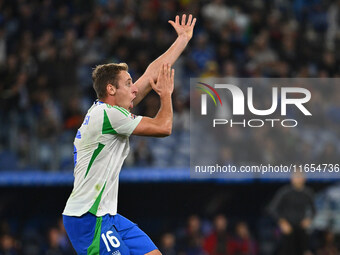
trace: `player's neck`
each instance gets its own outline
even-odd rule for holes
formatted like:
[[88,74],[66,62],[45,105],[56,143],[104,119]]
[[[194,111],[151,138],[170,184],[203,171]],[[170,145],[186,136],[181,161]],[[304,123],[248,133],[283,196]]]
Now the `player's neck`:
[[100,99],[99,98],[99,102],[101,102],[112,106],[116,105],[116,103],[114,97],[109,97],[108,95],[108,97]]

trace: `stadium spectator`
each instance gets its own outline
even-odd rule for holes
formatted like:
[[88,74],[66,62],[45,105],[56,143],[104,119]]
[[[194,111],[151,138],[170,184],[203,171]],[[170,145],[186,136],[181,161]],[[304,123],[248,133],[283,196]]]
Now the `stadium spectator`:
[[208,39],[208,35],[206,34],[198,34],[194,39],[194,47],[192,47],[192,48],[189,60],[191,64],[190,68],[193,74],[198,75],[203,71],[204,71],[210,61],[213,61],[215,57],[215,50],[212,44]]
[[329,144],[326,144],[318,160],[318,163],[321,164],[326,164],[323,162],[327,162],[327,164],[335,164],[339,163],[339,157],[337,154],[335,145],[331,143],[327,143]]
[[59,246],[61,250],[64,255],[72,255],[76,254],[70,242],[65,229],[64,225],[62,221],[62,219],[61,217],[58,221],[58,226],[59,236],[58,240]]
[[165,255],[175,255],[177,254],[176,247],[176,236],[171,233],[164,233],[161,238],[161,242],[159,248],[160,248],[160,252]]
[[19,254],[17,247],[18,246],[17,242],[14,238],[14,237],[9,234],[5,234],[1,236],[0,237],[1,241],[0,250],[0,254],[3,255],[15,255]]
[[185,232],[180,235],[179,242],[179,254],[192,255],[203,255],[204,253],[202,243],[203,245],[203,236],[204,238],[201,228],[201,222],[200,218],[196,215],[191,215],[188,219],[187,224],[187,228],[183,231]]
[[339,243],[337,241],[335,236],[333,232],[329,231],[326,231],[324,234],[323,239],[323,243],[321,248],[317,250],[317,255],[336,255],[340,253],[339,247]]
[[202,16],[206,18],[208,22],[211,22],[210,26],[214,28],[216,31],[220,30],[222,26],[226,24],[232,17],[232,10],[225,5],[222,0],[215,0],[210,3],[207,4],[202,7]]
[[225,216],[221,214],[222,215],[217,215],[214,219],[214,229],[212,233],[205,238],[203,246],[206,253],[210,255],[221,255],[230,254],[229,247],[230,243],[230,236],[228,236],[227,229],[228,222]]
[[173,101],[174,109],[173,128],[174,132],[179,131],[189,131],[190,125],[190,114],[188,108],[187,109],[185,98],[179,95],[176,95]]
[[48,234],[48,247],[45,253],[47,255],[62,255],[63,253],[61,249],[59,241],[60,237],[60,233],[58,229],[53,227],[54,228],[49,229]]
[[64,129],[73,131],[73,133],[76,133],[78,128],[82,124],[83,120],[84,116],[83,118],[81,107],[80,109],[80,102],[79,98],[75,97],[72,101],[71,99],[67,104],[66,109],[64,112],[64,117],[63,115],[64,123]]
[[152,165],[153,157],[150,151],[150,147],[147,140],[145,139],[139,139],[138,138],[136,147],[134,151],[134,165],[142,167],[145,166]]
[[253,238],[251,237],[247,224],[244,222],[239,222],[236,224],[235,231],[235,235],[230,242],[228,251],[230,252],[227,254],[236,255],[254,255],[258,254],[258,249],[257,244]]

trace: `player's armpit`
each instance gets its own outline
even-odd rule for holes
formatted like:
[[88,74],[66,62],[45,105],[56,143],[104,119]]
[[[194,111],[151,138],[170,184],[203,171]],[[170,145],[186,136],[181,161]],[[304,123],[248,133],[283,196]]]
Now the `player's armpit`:
[[168,136],[171,134],[172,130],[172,123],[160,123],[160,121],[155,118],[143,117],[139,124],[137,126],[134,130],[132,134],[135,135],[146,136],[163,137]]

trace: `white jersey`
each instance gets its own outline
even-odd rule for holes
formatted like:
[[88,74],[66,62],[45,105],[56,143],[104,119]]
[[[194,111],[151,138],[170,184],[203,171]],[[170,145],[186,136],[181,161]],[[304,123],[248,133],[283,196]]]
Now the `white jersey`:
[[68,200],[65,208],[63,214],[70,216],[80,216],[88,212],[98,216],[102,216],[106,214],[115,215],[117,211],[118,188],[119,176],[123,163],[129,152],[129,137],[141,120],[142,116],[135,116],[122,107],[113,106],[97,101],[88,111],[83,123],[79,129],[74,142],[74,159],[75,163],[74,176],[75,177],[73,190]]

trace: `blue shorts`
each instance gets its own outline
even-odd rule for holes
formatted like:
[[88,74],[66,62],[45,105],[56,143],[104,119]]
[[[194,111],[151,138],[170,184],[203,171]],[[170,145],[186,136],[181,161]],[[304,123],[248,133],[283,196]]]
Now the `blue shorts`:
[[108,214],[101,217],[97,217],[90,213],[87,213],[80,217],[76,217],[63,215],[63,220],[66,231],[74,248],[79,255],[105,255],[130,255],[142,255],[157,249],[157,248],[150,238],[134,223],[130,221],[126,218],[118,214],[114,216]]

